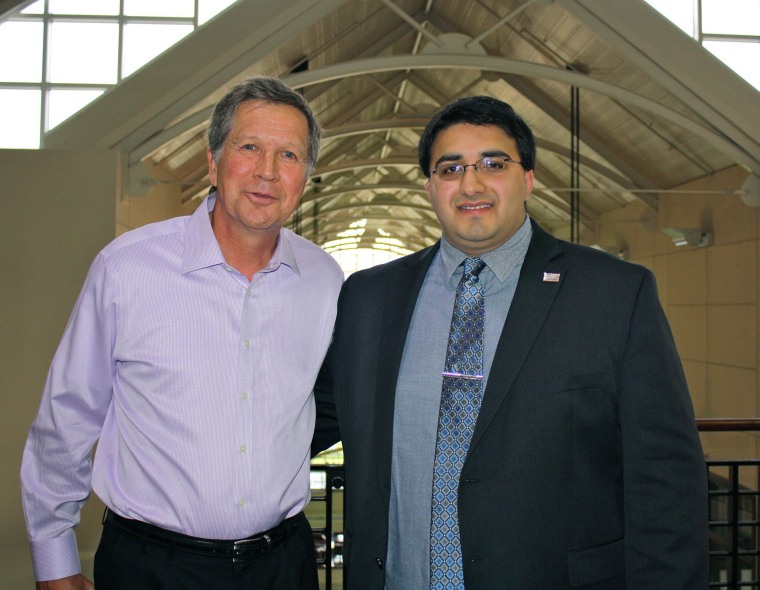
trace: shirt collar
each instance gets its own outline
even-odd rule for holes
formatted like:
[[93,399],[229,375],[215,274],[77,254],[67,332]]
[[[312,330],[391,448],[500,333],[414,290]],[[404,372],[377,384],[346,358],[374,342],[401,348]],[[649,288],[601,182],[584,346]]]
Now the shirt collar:
[[[214,208],[216,204],[216,193],[211,193],[191,216],[188,225],[182,263],[182,273],[187,273],[216,265],[227,264],[212,229],[209,214]],[[277,245],[271,259],[261,272],[271,272],[277,270],[282,263],[298,274],[300,274],[294,250],[290,241],[290,232],[284,228],[281,228],[278,236]]]
[[301,273],[298,266],[296,257],[291,240],[293,235],[291,231],[281,227],[279,232],[277,244],[275,251],[269,262],[261,272],[271,272],[278,269],[282,264],[292,269],[296,274],[300,275]]
[[[531,239],[532,233],[530,218],[526,215],[523,223],[509,240],[494,250],[484,253],[480,257],[502,284],[518,264],[522,262]],[[446,282],[451,279],[468,256],[453,246],[442,236],[440,249],[444,275]]]
[[225,263],[224,257],[213,233],[208,213],[213,209],[216,202],[216,193],[211,193],[190,217],[187,228],[185,245],[182,262],[182,274]]

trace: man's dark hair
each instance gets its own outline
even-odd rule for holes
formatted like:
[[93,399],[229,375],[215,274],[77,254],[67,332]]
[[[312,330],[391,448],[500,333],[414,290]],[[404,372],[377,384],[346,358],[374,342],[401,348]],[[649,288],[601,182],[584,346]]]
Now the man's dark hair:
[[429,178],[431,174],[431,151],[435,139],[440,132],[456,124],[465,124],[500,127],[517,145],[520,160],[525,170],[533,170],[535,166],[536,152],[535,142],[532,131],[521,117],[513,109],[509,104],[495,98],[486,96],[474,96],[459,99],[446,105],[434,115],[425,128],[419,142],[418,149],[419,164],[425,176]]

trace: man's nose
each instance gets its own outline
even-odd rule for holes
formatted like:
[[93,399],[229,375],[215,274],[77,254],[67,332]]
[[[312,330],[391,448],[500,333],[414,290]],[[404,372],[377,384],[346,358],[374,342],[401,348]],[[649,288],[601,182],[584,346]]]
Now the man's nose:
[[479,194],[483,192],[485,188],[481,174],[477,170],[475,165],[469,165],[464,167],[463,175],[460,180],[460,189],[462,194],[469,195]]
[[253,168],[253,175],[266,180],[275,180],[278,176],[278,164],[276,155],[262,154],[260,158],[258,158]]

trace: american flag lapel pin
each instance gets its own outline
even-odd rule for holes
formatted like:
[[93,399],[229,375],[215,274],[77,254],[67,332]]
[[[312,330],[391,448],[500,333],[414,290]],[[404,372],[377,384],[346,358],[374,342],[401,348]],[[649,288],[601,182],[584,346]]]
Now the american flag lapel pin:
[[560,281],[560,273],[543,272],[543,282],[551,282],[555,283]]

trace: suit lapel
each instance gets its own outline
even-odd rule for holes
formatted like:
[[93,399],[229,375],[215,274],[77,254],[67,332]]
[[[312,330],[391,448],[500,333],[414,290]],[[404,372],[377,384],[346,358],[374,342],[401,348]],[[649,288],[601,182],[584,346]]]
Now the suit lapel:
[[384,299],[383,324],[380,328],[380,350],[381,366],[385,369],[380,377],[388,377],[384,383],[395,389],[407,334],[420,291],[429,267],[438,249],[438,244],[407,258],[400,272],[389,273]]
[[557,240],[533,223],[533,236],[521,269],[519,281],[495,353],[475,430],[468,452],[472,453],[506,398],[513,382],[532,347],[533,343],[543,327],[545,319],[565,279],[566,263]]

